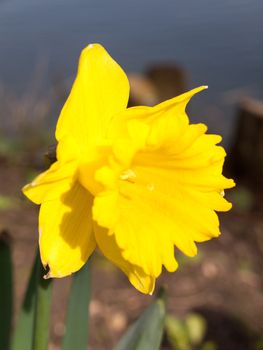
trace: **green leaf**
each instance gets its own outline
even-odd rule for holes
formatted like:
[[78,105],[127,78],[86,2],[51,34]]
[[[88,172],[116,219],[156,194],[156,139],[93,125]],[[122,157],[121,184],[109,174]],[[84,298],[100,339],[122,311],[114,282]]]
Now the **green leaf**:
[[205,320],[201,315],[194,313],[189,313],[184,320],[182,320],[171,315],[166,316],[165,324],[165,328],[168,340],[174,349],[179,350],[189,350],[198,345],[202,342],[205,335],[206,329],[206,324]]
[[91,291],[91,280],[90,276],[91,262],[90,260],[80,271],[74,274],[72,284],[71,292],[68,309],[66,325],[66,330],[63,342],[62,350],[70,350],[74,349],[81,350],[87,350],[88,334],[88,322],[89,318],[88,313]]
[[163,290],[157,298],[144,312],[141,316],[128,330],[124,335],[116,346],[115,350],[159,350],[161,344],[163,333],[165,317],[165,303]]
[[33,331],[34,319],[35,303],[36,297],[37,270],[38,263],[37,261],[39,258],[38,253],[37,255],[31,273],[24,300],[16,327],[15,332],[13,336],[11,350],[28,350],[32,348]]
[[206,320],[200,315],[196,313],[190,313],[186,316],[185,323],[191,342],[191,344],[196,345],[200,344],[203,340],[205,336],[206,330],[207,329]]
[[165,321],[165,328],[167,335],[168,340],[174,349],[179,350],[189,350],[191,349],[191,345],[187,327],[186,326],[184,320],[181,320],[173,316],[169,315],[167,315]]
[[[43,275],[44,273],[40,261],[39,253],[37,253],[28,284],[26,293],[15,331],[12,341],[11,350],[26,350],[47,349],[49,322],[49,313],[51,298],[50,294],[51,290],[50,281],[43,280]],[[36,332],[39,327],[44,327],[40,331]],[[41,311],[42,313],[43,319],[39,320],[41,317]],[[42,300],[46,298],[46,302]],[[42,347],[39,346],[43,343]]]
[[42,265],[39,256],[36,262],[37,262],[37,276],[36,291],[35,312],[34,323],[33,346],[32,350],[47,350],[48,348],[49,333],[50,325],[50,313],[52,298],[52,288],[53,284],[51,279],[45,279],[43,278],[45,271]]
[[0,349],[8,350],[9,348],[10,337],[12,316],[12,297],[13,293],[12,286],[12,268],[11,253],[10,248],[8,242],[8,234],[4,232],[0,232],[0,274],[1,278],[0,289]]

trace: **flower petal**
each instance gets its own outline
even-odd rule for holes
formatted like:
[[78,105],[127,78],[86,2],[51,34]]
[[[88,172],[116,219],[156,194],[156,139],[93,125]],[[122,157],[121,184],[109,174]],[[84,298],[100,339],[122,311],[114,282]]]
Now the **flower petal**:
[[79,64],[78,73],[71,92],[61,112],[56,131],[56,137],[59,141],[64,135],[71,135],[80,144],[84,146],[92,140],[97,140],[104,136],[112,117],[126,108],[129,95],[129,85],[127,77],[120,67],[111,57],[101,45],[97,44],[91,44],[84,49],[81,54]]
[[[134,119],[139,120],[145,122],[143,123],[151,124],[158,119],[164,119],[171,118],[176,119],[176,128],[178,135],[183,132],[189,123],[189,120],[185,112],[186,107],[191,98],[197,93],[202,91],[208,87],[206,86],[200,86],[176,97],[163,102],[153,107],[149,107],[139,106],[129,108],[115,116],[110,123],[110,127],[108,131],[108,137],[114,139],[120,135],[124,136],[129,134],[127,127],[130,123],[126,123]],[[170,131],[167,128],[165,132]]]
[[62,194],[67,192],[71,188],[76,176],[76,163],[73,161],[66,163],[56,162],[46,171],[37,176],[32,182],[27,185],[23,187],[22,191],[30,200],[37,204],[40,204],[45,201],[53,200],[59,198]]
[[140,267],[133,264],[123,258],[121,251],[119,247],[116,243],[115,236],[110,234],[107,230],[95,225],[95,235],[96,241],[100,249],[104,256],[110,260],[126,274],[131,284],[138,290],[143,293],[148,294],[152,294],[154,290],[155,286],[155,278],[152,276],[146,274]]
[[[149,194],[145,192],[136,185],[129,183],[131,187],[128,191],[121,190],[121,193],[106,192],[96,196],[93,209],[93,216],[100,226],[109,227],[111,232],[114,232],[115,239],[124,259],[135,265],[140,266],[146,275],[150,275],[156,277],[160,275],[163,263],[169,271],[175,271],[178,265],[174,257],[174,243],[170,236],[171,230],[175,228],[173,220],[174,212],[170,218],[171,213],[166,212],[158,195],[153,200],[145,195]],[[190,245],[191,241],[183,237],[179,242],[184,241]],[[107,212],[111,211],[114,217],[107,216]],[[181,230],[177,233],[180,235]]]
[[47,277],[61,277],[66,276],[80,269],[85,263],[95,248],[95,241],[92,229],[91,208],[93,198],[77,181],[72,188],[60,198],[53,200],[44,202],[41,206],[39,218],[39,236],[40,252],[43,265],[49,267],[49,271]]
[[[225,153],[222,147],[215,145],[222,139],[216,135],[206,135],[206,126],[202,124],[190,125],[185,124],[183,129],[180,119],[169,112],[160,117],[151,119],[149,132],[143,133],[146,142],[140,141],[142,148],[135,153],[132,160],[128,156],[130,163],[123,161],[125,152],[121,151],[121,155],[115,154],[115,159],[119,161],[119,168],[111,166],[109,161],[109,170],[97,170],[97,179],[106,189],[97,195],[94,201],[93,212],[93,217],[100,226],[106,227],[115,234],[117,244],[122,251],[123,258],[131,263],[140,266],[145,273],[156,277],[160,274],[163,265],[170,271],[174,271],[177,267],[177,263],[174,257],[174,245],[188,256],[194,256],[197,252],[195,242],[200,242],[210,239],[219,235],[219,221],[215,211],[228,211],[232,206],[220,194],[224,188],[234,187],[234,180],[226,179],[222,174],[222,169]],[[129,119],[127,129],[131,144],[136,143],[136,135],[130,132]],[[144,122],[136,122],[136,129]],[[117,147],[114,153],[118,153]],[[107,182],[109,175],[111,180]]]

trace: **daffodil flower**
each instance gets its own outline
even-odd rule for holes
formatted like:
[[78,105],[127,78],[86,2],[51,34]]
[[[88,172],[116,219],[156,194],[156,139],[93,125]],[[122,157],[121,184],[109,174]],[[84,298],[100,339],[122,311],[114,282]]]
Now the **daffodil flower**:
[[185,111],[186,106],[192,96],[207,87],[203,86],[152,107],[140,107],[127,108],[129,93],[129,82],[124,72],[100,44],[91,44],[81,52],[77,76],[69,96],[62,110],[56,127],[57,151],[57,160],[48,170],[41,174],[32,182],[23,188],[24,194],[35,203],[41,204],[39,218],[39,241],[42,263],[49,268],[48,277],[61,277],[66,276],[80,269],[86,262],[96,247],[127,275],[132,285],[141,292],[152,294],[156,279],[161,273],[163,265],[171,273],[179,267],[173,252],[176,247],[189,257],[197,254],[196,242],[203,242],[219,235],[219,223],[216,211],[228,211],[232,205],[223,198],[223,190],[234,186],[233,180],[225,178],[222,174],[222,168],[225,156],[224,148],[216,145],[222,140],[220,136],[206,134],[207,128],[204,124],[190,124]]

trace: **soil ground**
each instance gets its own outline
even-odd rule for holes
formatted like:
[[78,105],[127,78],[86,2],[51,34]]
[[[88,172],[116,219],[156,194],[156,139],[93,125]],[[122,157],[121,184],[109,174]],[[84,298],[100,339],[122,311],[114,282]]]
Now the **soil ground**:
[[[233,350],[258,349],[255,344],[263,332],[263,276],[262,272],[263,234],[263,224],[262,207],[259,200],[253,197],[254,203],[248,210],[241,209],[239,205],[230,212],[221,216],[221,228],[222,234],[219,238],[199,245],[198,257],[191,259],[180,257],[180,267],[178,271],[172,274],[164,272],[158,282],[157,286],[166,285],[168,297],[168,312],[178,317],[182,317],[189,312],[194,310],[203,315],[207,321],[208,328],[206,338],[215,340],[218,350]],[[110,350],[128,326],[155,297],[141,295],[130,285],[123,274],[97,253],[93,264],[92,277],[93,291],[90,309],[91,319],[90,341],[89,350]],[[38,208],[24,198],[20,191],[21,187],[28,181],[28,172],[25,167],[11,164],[3,160],[0,165],[0,194],[12,199],[12,207],[0,209],[0,230],[5,229],[10,233],[14,268],[15,298],[15,320],[21,304],[37,245],[37,226]],[[64,321],[67,298],[70,286],[70,278],[59,279],[54,282],[54,301],[52,307],[52,322],[51,327],[50,350],[59,349],[60,340],[64,332]],[[172,349],[167,342],[163,342],[163,349]]]

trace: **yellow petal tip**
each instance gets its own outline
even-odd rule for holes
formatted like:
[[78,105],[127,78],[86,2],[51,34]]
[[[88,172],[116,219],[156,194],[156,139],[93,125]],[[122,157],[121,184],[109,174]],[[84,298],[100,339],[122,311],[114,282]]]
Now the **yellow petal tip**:
[[194,93],[197,93],[202,91],[208,89],[208,85],[202,85],[192,90]]
[[50,273],[49,271],[48,273],[43,276],[44,277],[42,278],[46,280],[52,278],[51,274]]

